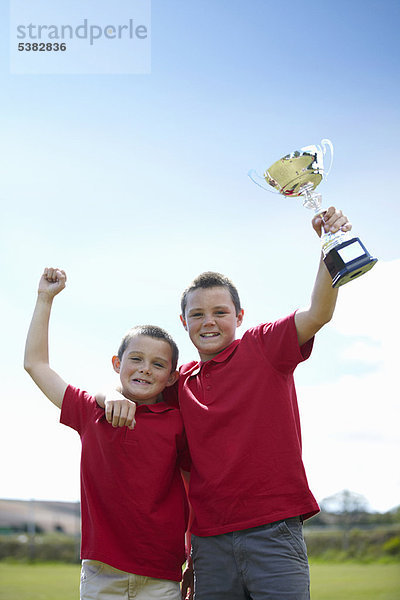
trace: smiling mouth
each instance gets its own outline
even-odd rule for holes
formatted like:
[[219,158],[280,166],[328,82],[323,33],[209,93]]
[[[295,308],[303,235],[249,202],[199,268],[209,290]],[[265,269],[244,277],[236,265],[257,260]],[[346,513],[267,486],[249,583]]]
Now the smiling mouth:
[[132,382],[137,383],[141,385],[147,385],[145,384],[149,385],[150,383],[151,382],[141,379],[136,378],[132,380],[134,381]]
[[211,332],[209,333],[204,333],[200,334],[200,337],[205,338],[214,338],[219,336],[220,334],[217,332]]

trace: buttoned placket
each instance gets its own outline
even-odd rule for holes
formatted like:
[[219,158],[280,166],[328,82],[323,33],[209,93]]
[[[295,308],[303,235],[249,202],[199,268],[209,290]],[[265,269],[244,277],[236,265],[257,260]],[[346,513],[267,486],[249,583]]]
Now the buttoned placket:
[[204,365],[202,374],[203,378],[203,386],[205,391],[207,392],[211,391],[212,387],[211,382],[212,379],[210,371],[211,370],[209,364],[205,365]]
[[199,363],[195,366],[190,374],[190,379],[197,379],[201,390],[202,397],[202,401],[207,405],[207,392],[210,392],[212,388],[211,381],[210,365],[211,361],[204,363]]

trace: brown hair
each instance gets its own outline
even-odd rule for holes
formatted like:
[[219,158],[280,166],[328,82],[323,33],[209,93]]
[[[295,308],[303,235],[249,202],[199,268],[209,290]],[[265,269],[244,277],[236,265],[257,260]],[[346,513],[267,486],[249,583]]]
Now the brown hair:
[[229,278],[219,273],[209,271],[202,273],[193,280],[183,293],[181,299],[181,313],[184,318],[187,302],[187,297],[189,293],[197,289],[201,288],[224,287],[229,291],[236,310],[236,315],[238,315],[241,310],[241,303],[237,289]]
[[176,344],[170,334],[160,327],[152,325],[142,325],[140,326],[136,326],[129,330],[123,338],[118,349],[118,358],[121,360],[124,353],[131,339],[138,335],[142,335],[166,341],[170,346],[172,353],[172,367],[171,371],[175,371],[177,367],[179,352]]

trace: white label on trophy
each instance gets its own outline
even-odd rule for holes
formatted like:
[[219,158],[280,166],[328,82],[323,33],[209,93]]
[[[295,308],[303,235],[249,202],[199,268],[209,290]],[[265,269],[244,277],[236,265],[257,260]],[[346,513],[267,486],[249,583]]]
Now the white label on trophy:
[[338,253],[345,263],[347,263],[365,254],[365,252],[360,243],[357,241],[338,250]]

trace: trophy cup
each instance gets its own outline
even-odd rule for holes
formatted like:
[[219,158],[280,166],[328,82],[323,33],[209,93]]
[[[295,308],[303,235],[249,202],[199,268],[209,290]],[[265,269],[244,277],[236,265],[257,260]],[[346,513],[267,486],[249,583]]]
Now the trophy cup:
[[[314,191],[315,189],[328,174],[332,166],[333,158],[333,146],[330,140],[323,139],[320,146],[307,146],[298,151],[292,152],[274,163],[261,177],[255,170],[249,171],[248,175],[256,184],[268,191],[275,191],[285,196],[302,197],[304,207],[314,210],[316,215],[323,215],[326,209],[321,208],[322,196]],[[321,237],[323,257],[326,266],[332,278],[332,287],[338,287],[345,284],[369,271],[376,264],[377,259],[372,257],[359,238],[351,236],[350,232],[339,231],[335,233],[323,232]],[[328,147],[330,154],[330,164],[328,169],[324,171],[324,159]]]

